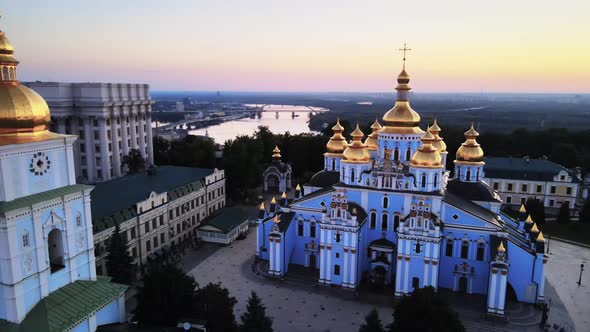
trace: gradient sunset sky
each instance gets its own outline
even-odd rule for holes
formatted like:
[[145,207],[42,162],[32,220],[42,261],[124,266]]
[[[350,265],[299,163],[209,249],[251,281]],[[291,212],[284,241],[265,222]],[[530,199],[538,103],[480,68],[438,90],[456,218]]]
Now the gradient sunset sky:
[[391,92],[395,85],[395,79],[401,68],[402,55],[398,50],[406,41],[412,50],[408,54],[407,68],[412,78],[411,85],[416,92],[590,92],[590,0],[505,0],[358,1],[300,0],[296,1],[156,0],[17,0],[3,2],[0,29],[5,32],[15,47],[15,55],[21,62],[19,69],[20,81],[72,81],[137,82],[150,84],[153,90],[324,91],[356,92],[361,91]]

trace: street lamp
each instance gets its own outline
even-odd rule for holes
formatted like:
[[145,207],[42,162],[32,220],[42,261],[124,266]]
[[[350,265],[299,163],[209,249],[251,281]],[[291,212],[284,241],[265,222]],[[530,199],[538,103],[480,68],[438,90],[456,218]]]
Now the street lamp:
[[551,237],[551,234],[548,235],[547,248],[547,254],[549,254],[549,249]]
[[577,282],[579,286],[581,285],[581,281],[582,273],[584,270],[584,265],[583,262],[580,266],[580,272],[579,281]]

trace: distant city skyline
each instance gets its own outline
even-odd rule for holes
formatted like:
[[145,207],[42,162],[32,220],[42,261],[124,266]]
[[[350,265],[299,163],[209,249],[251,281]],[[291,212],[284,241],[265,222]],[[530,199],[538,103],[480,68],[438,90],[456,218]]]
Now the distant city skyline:
[[19,80],[24,81],[114,82],[149,83],[152,90],[262,91],[301,92],[392,92],[402,64],[400,49],[405,41],[412,50],[408,53],[407,69],[412,78],[411,85],[415,92],[499,92],[590,93],[590,46],[586,41],[590,26],[586,16],[590,9],[590,3],[579,0],[555,2],[533,0],[482,2],[465,0],[400,2],[388,1],[300,1],[286,3],[266,0],[238,1],[140,0],[119,1],[105,0],[98,2],[21,0],[7,3],[1,8],[0,30],[5,31],[15,48],[15,57],[23,63],[19,67]]

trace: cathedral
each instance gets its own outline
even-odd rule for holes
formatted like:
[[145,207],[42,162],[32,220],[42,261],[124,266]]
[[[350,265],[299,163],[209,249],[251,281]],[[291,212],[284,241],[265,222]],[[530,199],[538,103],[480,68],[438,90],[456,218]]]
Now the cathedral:
[[423,130],[420,126],[420,116],[411,106],[409,101],[410,77],[406,71],[404,66],[397,79],[397,97],[394,106],[383,115],[383,126],[377,120],[371,127],[372,132],[366,137],[356,124],[349,143],[342,134],[345,128],[337,121],[324,155],[324,169],[317,173],[302,188],[298,185],[293,199],[281,198],[259,208],[256,253],[257,258],[268,261],[268,274],[280,277],[288,274],[290,265],[306,266],[317,277],[319,284],[355,289],[363,282],[394,289],[392,296],[403,296],[418,288],[430,286],[470,294],[480,294],[486,296],[487,314],[503,316],[507,298],[529,303],[544,302],[544,264],[548,260],[544,253],[544,236],[522,206],[518,218],[514,219],[500,212],[501,198],[483,180],[484,153],[477,141],[479,134],[472,125],[465,133],[465,140],[455,154],[453,176],[445,167],[448,154],[437,120]]
[[18,61],[14,57],[14,47],[0,30],[0,331],[60,331],[91,332],[96,330],[97,326],[125,321],[125,285],[113,283],[107,278],[96,276],[91,214],[90,193],[93,187],[76,183],[73,148],[77,136],[53,133],[48,130],[51,118],[48,106],[44,99],[34,91],[20,84],[17,78]]

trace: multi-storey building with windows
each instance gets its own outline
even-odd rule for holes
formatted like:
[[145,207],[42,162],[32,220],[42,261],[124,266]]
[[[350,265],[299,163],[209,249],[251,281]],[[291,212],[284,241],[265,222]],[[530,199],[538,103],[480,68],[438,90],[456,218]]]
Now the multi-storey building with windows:
[[148,260],[195,235],[197,228],[205,218],[215,214],[225,206],[225,179],[223,170],[167,166],[162,166],[139,174],[130,174],[124,177],[97,184],[91,195],[92,200],[94,241],[97,274],[107,274],[105,258],[115,223],[119,223],[121,234],[138,269]]
[[556,212],[562,204],[567,204],[573,211],[577,198],[581,181],[580,176],[575,170],[568,169],[547,159],[514,158],[508,157],[485,157],[484,175],[483,179],[491,188],[499,194],[504,204],[512,205],[517,208],[531,198],[541,199],[548,212]]
[[456,292],[485,295],[487,313],[503,316],[507,301],[513,300],[534,303],[544,302],[544,237],[525,211],[515,220],[500,211],[501,199],[484,181],[484,151],[477,141],[479,134],[472,125],[465,133],[465,141],[457,150],[454,162],[454,177],[450,178],[445,161],[449,156],[436,119],[430,127],[420,128],[420,115],[412,109],[409,99],[409,75],[404,69],[398,77],[396,105],[383,115],[383,127],[377,121],[371,126],[372,132],[366,139],[358,124],[351,134],[352,142],[347,142],[341,134],[344,129],[338,122],[333,128],[334,133],[326,147],[324,169],[314,175],[308,184],[296,187],[294,198],[288,200],[286,195],[260,207],[257,232],[256,254],[259,259],[268,261],[268,274],[283,277],[293,265],[306,266],[320,284],[355,289],[363,281],[379,286],[389,285],[393,290],[392,295],[406,295],[421,287],[445,288]]
[[148,84],[88,83],[37,82],[28,82],[27,85],[45,98],[52,111],[51,127],[57,133],[77,135],[79,138],[74,147],[76,173],[79,182],[94,183],[109,180],[125,174],[126,170],[122,166],[123,156],[127,156],[131,149],[138,149],[149,165],[153,164],[153,153],[151,119],[151,101]]

